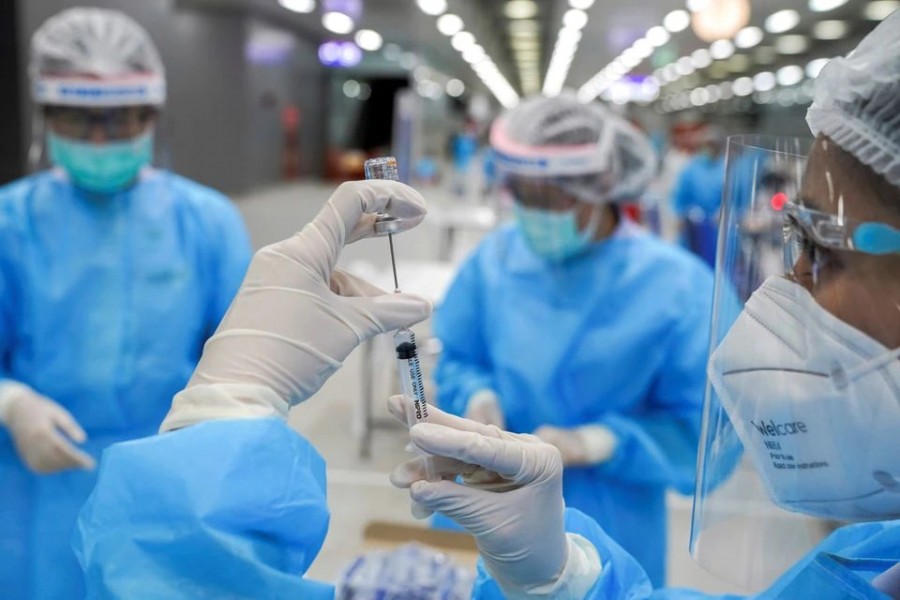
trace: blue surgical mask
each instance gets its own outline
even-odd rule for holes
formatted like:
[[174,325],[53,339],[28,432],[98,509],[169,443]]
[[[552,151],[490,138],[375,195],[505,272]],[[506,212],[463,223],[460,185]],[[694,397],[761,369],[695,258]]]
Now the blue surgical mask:
[[128,187],[138,176],[140,169],[151,162],[153,151],[153,129],[132,139],[99,144],[71,139],[49,132],[47,136],[49,155],[52,163],[64,169],[76,186],[91,192],[107,194],[118,192]]
[[559,211],[552,211],[522,207],[518,204],[514,204],[514,215],[523,234],[530,248],[543,258],[553,262],[562,262],[583,253],[591,243],[597,228],[597,218],[592,218],[590,225],[583,231],[579,229],[575,210]]

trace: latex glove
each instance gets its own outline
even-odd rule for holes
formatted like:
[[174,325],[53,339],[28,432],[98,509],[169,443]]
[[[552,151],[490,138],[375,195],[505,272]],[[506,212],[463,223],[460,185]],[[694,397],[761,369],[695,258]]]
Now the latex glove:
[[214,336],[206,344],[201,359],[186,389],[177,395],[160,431],[180,428],[209,419],[250,418],[277,415],[286,418],[288,409],[315,393],[357,345],[375,335],[411,325],[426,318],[432,311],[431,302],[413,294],[387,293],[362,280],[334,268],[344,245],[374,235],[375,213],[385,212],[402,219],[401,229],[409,229],[421,222],[427,212],[422,195],[402,183],[391,181],[362,181],[341,184],[312,222],[290,238],[257,251],[243,283]]
[[465,418],[473,420],[486,425],[493,425],[501,429],[505,429],[505,418],[496,393],[488,389],[483,389],[473,394],[466,405]]
[[0,389],[0,421],[8,428],[19,456],[29,469],[37,473],[48,474],[70,469],[82,469],[91,470],[95,468],[95,461],[91,456],[76,447],[73,443],[84,443],[88,436],[74,418],[65,408],[36,392],[28,386],[20,383],[6,383]]
[[[433,465],[441,480],[429,481],[421,458],[411,460],[398,467],[391,475],[393,485],[409,489],[412,502],[449,517],[473,535],[486,567],[509,598],[582,599],[598,577],[601,569],[599,554],[589,542],[580,536],[567,534],[564,527],[564,504],[562,494],[562,463],[557,449],[534,436],[506,433],[497,428],[454,416],[430,406],[429,422],[415,425],[410,431],[411,440],[417,447],[433,456]],[[402,421],[404,397],[394,396],[389,405],[392,414]],[[462,484],[453,480],[462,475]]]
[[599,425],[590,425],[568,429],[546,426],[539,427],[534,433],[538,437],[557,448],[560,452],[564,466],[586,466],[604,463],[612,457],[617,445],[617,439],[615,435],[609,428]]

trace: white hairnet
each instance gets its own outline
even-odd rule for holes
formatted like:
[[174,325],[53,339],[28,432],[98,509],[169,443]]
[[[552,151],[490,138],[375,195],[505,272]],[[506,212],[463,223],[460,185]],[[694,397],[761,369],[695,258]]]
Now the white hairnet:
[[900,10],[886,19],[859,43],[856,49],[847,56],[830,60],[816,79],[814,102],[807,113],[807,121],[813,133],[826,135],[846,151],[884,177],[892,185],[900,187]]
[[32,39],[29,73],[32,80],[33,99],[40,104],[60,104],[82,106],[113,106],[147,104],[160,105],[165,102],[165,71],[157,49],[145,29],[129,17],[118,11],[93,8],[72,8],[50,18],[37,30]]
[[601,203],[637,199],[654,175],[657,161],[648,139],[631,124],[597,104],[583,104],[574,95],[564,94],[551,98],[540,96],[529,98],[496,120],[491,133],[491,143],[495,153],[498,168],[502,174],[554,178],[561,188],[586,202]]

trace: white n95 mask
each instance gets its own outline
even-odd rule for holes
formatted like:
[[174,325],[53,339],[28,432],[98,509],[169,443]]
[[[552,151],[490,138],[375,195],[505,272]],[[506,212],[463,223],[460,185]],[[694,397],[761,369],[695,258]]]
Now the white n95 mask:
[[828,312],[803,287],[780,277],[771,277],[752,295],[738,318],[709,360],[709,379],[745,449],[749,453],[772,500],[786,510],[840,520],[889,519],[900,516],[900,348],[891,350]]

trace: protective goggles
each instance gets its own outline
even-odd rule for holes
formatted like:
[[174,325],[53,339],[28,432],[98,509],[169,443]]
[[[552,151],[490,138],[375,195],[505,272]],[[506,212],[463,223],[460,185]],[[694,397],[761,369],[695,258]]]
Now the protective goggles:
[[900,230],[884,223],[855,221],[801,206],[793,202],[787,202],[783,208],[784,214],[783,232],[785,245],[785,267],[787,272],[791,271],[799,259],[806,255],[812,262],[816,262],[818,249],[822,249],[852,251],[875,255],[886,255],[900,252]]
[[107,138],[117,140],[132,138],[142,133],[156,114],[156,110],[151,107],[123,107],[107,109],[93,109],[63,106],[47,106],[44,115],[56,133],[68,138],[81,140],[89,138],[92,131],[97,127],[101,128]]

